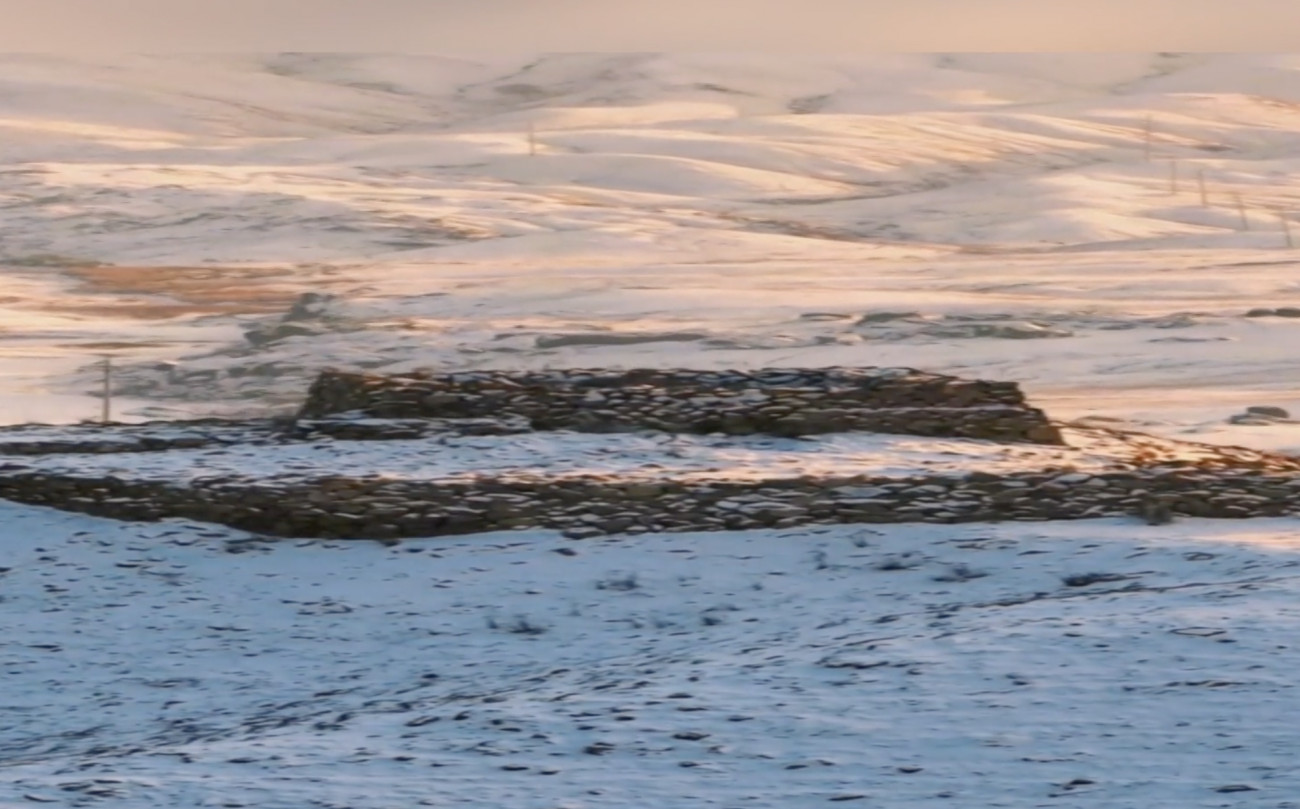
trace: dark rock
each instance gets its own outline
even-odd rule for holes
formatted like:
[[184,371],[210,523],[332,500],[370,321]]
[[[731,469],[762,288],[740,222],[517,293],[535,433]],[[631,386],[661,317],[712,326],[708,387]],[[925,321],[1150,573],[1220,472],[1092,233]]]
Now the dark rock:
[[305,292],[299,296],[283,319],[284,322],[290,322],[321,319],[335,300],[335,296],[327,293]]
[[320,328],[301,324],[289,323],[281,323],[267,326],[261,326],[245,332],[244,337],[253,347],[262,347],[291,337],[304,336],[315,336],[325,332]]
[[1268,418],[1285,419],[1289,419],[1290,415],[1288,411],[1282,408],[1273,406],[1251,406],[1246,408],[1246,413],[1255,416],[1260,416]]
[[660,342],[692,342],[707,339],[710,335],[700,332],[631,333],[625,332],[589,332],[536,337],[535,343],[538,348],[556,348],[570,346],[587,346],[630,345]]
[[884,311],[865,314],[858,319],[857,325],[866,325],[890,322],[907,319],[919,319],[924,316],[919,312],[909,312]]

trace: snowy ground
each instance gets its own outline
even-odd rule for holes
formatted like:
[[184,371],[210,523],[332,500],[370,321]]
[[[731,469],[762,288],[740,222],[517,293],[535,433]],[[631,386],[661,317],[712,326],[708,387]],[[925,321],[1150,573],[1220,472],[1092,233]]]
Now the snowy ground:
[[[287,404],[313,370],[328,363],[384,369],[603,365],[901,365],[1022,380],[1036,401],[1063,418],[1099,413],[1157,431],[1270,448],[1300,447],[1300,429],[1225,425],[1246,404],[1300,408],[1294,388],[1298,318],[1242,318],[1248,309],[1300,303],[1279,214],[1300,209],[1296,55],[918,55],[848,57],[638,54],[524,55],[469,61],[423,56],[279,55],[3,58],[0,230],[0,422],[93,418],[97,353],[121,357],[121,415],[146,417]],[[303,290],[338,294],[333,331],[254,348],[242,332],[282,311]],[[916,313],[917,317],[855,325],[861,315]]]
[[[226,436],[224,445],[159,452],[69,453],[9,458],[29,469],[86,476],[113,476],[124,479],[186,482],[214,478],[290,482],[332,477],[437,480],[479,476],[526,477],[606,476],[620,480],[650,479],[757,481],[804,476],[872,476],[909,478],[923,475],[963,477],[970,473],[1013,474],[1052,469],[1088,473],[1152,466],[1165,460],[1185,464],[1203,460],[1222,460],[1219,446],[1184,444],[1153,437],[1121,437],[1093,429],[1077,428],[1062,431],[1068,446],[1021,444],[968,439],[863,433],[834,434],[796,439],[761,436],[701,436],[646,433],[616,434],[545,432],[500,436],[440,436],[410,440],[338,441],[273,444],[240,442],[238,435]],[[0,436],[0,457],[10,438],[25,442],[58,439],[59,427]]]
[[[0,58],[0,424],[96,417],[97,355],[118,358],[117,413],[139,419],[295,402],[309,373],[326,363],[382,369],[631,365],[883,365],[1016,380],[1055,417],[1099,416],[1169,435],[1272,449],[1300,449],[1300,425],[1225,423],[1250,404],[1299,409],[1296,316],[1243,317],[1249,309],[1300,304],[1295,266],[1278,214],[1300,209],[1300,56],[1247,55],[778,57],[596,54],[479,60],[333,55]],[[138,526],[0,503],[0,806],[390,808],[426,805],[534,809],[863,805],[925,807],[1297,807],[1295,688],[1298,566],[1293,520],[1136,525],[1117,521],[666,535],[574,542],[535,531],[407,544],[254,542],[233,531],[173,522]],[[630,438],[620,451],[573,437],[562,463],[615,470],[662,452],[680,473],[767,463],[966,469],[966,444],[833,438],[808,443]],[[98,458],[99,469],[174,476],[217,470],[311,474],[322,465],[305,448],[168,453],[168,457]],[[518,468],[529,439],[472,439],[376,461],[374,444],[335,463],[420,476],[475,461]],[[244,331],[274,324],[304,290],[338,295],[318,333],[255,347]]]
[[1289,807],[1300,793],[1293,715],[1300,585],[1293,521],[1187,522],[1155,528],[1107,520],[1048,525],[841,527],[803,531],[668,535],[576,542],[533,531],[381,547],[375,543],[246,543],[235,533],[179,523],[132,525],[17,506],[0,506],[5,689],[0,697],[0,805],[328,807],[484,806],[529,808],[630,806],[809,807],[835,802],[915,807]]

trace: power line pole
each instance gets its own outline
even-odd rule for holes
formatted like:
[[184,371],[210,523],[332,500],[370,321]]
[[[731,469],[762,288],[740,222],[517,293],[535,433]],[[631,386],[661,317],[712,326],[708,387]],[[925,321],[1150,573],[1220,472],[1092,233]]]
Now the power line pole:
[[106,425],[110,423],[111,417],[112,377],[112,359],[111,355],[104,355],[103,364],[101,423]]

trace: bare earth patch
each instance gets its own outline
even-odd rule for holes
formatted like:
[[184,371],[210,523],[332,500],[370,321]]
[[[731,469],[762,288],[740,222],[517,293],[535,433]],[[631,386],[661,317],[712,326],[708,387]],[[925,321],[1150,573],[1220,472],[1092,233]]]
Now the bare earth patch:
[[186,315],[261,314],[283,311],[300,293],[304,278],[301,270],[289,268],[100,266],[64,268],[64,272],[80,282],[77,292],[108,296],[160,296],[158,301],[124,300],[100,303],[87,301],[49,304],[53,311],[88,315],[123,316],[141,319],[168,319]]

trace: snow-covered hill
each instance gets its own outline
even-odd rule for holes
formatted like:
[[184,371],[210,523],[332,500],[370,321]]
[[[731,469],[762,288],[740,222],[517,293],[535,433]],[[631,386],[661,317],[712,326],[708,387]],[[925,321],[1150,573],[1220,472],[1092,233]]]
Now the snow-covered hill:
[[[194,411],[193,402],[293,400],[311,370],[329,363],[377,368],[651,364],[718,366],[857,364],[907,365],[1020,379],[1054,413],[1132,418],[1149,428],[1270,446],[1298,446],[1296,435],[1221,427],[1244,404],[1300,405],[1292,387],[1297,319],[1239,317],[1252,308],[1296,304],[1295,262],[1278,215],[1300,207],[1292,179],[1300,160],[1300,56],[1199,54],[794,56],[642,54],[512,55],[480,60],[388,55],[275,54],[129,57],[4,57],[0,62],[0,274],[0,379],[6,420],[83,418],[97,408],[81,395],[96,384],[95,372],[73,373],[104,350],[141,364],[122,377],[123,413]],[[301,291],[332,292],[345,329],[252,347],[241,332],[287,307]],[[1061,338],[1017,342],[931,324],[954,316],[996,318]],[[859,316],[914,312],[923,320],[855,328]],[[545,337],[594,332],[560,349]],[[704,339],[640,340],[662,334],[705,334]]]

